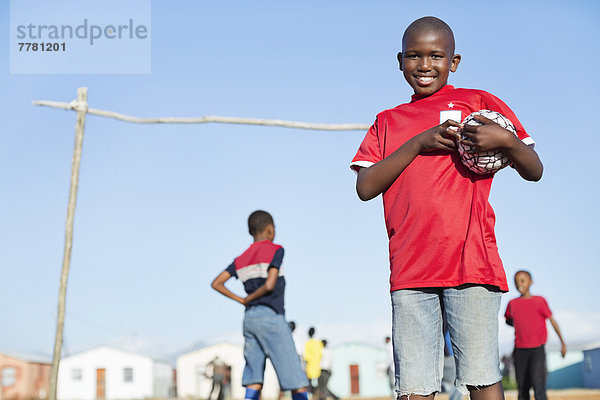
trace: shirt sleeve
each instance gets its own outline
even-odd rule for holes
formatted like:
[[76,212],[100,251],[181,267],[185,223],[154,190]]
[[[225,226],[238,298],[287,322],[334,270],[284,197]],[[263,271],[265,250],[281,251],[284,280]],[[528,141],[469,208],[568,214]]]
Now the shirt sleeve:
[[540,302],[540,311],[544,318],[550,318],[552,315],[552,313],[545,298],[541,297],[540,296],[541,301]]
[[284,254],[284,250],[281,246],[275,253],[271,262],[270,263],[269,268],[275,268],[280,269],[282,264]]
[[350,168],[357,172],[361,168],[367,168],[383,159],[380,143],[379,132],[379,115],[378,117],[368,131],[350,165]]
[[224,270],[227,271],[233,278],[234,276],[237,280],[238,277],[235,266],[235,262],[233,262]]
[[508,303],[508,304],[504,315],[505,319],[511,319],[512,317],[511,310],[510,312],[511,306],[511,302]]
[[489,93],[485,92],[487,94],[483,97],[482,102],[483,102],[482,106],[486,109],[498,112],[505,116],[512,122],[515,127],[517,132],[517,136],[522,140],[524,144],[534,147],[535,146],[535,142],[529,135],[525,130],[523,126],[513,111],[501,100],[495,96]]

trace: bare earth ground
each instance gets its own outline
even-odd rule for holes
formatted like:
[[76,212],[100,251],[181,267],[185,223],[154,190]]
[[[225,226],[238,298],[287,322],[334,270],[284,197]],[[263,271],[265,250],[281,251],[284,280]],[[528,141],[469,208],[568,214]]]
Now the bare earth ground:
[[[563,390],[547,390],[548,400],[600,400],[600,390],[592,389],[567,389]],[[505,400],[517,400],[517,390],[507,390],[505,393]],[[448,400],[448,396],[444,393],[440,393],[434,398],[437,400]],[[390,400],[390,398],[384,397],[378,398],[360,398],[360,400]],[[531,396],[532,400],[534,399],[533,393],[532,391]],[[468,396],[465,396],[465,400],[467,400]]]
[[[547,392],[549,400],[600,400],[600,390],[590,389],[565,389],[563,390],[548,390]],[[505,392],[505,396],[506,400],[517,400],[517,391],[512,390]],[[532,400],[534,398],[532,393],[531,398]]]

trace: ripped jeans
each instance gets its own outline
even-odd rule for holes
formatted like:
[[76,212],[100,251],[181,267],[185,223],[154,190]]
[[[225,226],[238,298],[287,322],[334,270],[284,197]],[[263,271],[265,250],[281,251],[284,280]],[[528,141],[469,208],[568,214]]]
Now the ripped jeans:
[[391,292],[395,375],[395,387],[397,396],[415,394],[424,396],[441,391],[444,353],[444,342],[442,330],[442,306],[444,307],[449,329],[456,366],[456,379],[454,384],[463,395],[468,393],[467,386],[488,386],[500,381],[502,376],[499,365],[498,330],[498,316],[502,292],[494,288],[478,285],[463,285],[458,287],[444,288],[403,289]]

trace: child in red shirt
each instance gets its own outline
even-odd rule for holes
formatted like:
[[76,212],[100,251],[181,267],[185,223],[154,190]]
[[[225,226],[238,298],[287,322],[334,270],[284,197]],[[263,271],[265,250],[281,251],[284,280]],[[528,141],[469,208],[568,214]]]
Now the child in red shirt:
[[[501,294],[509,289],[498,252],[494,231],[495,216],[488,199],[494,174],[476,175],[460,163],[457,147],[459,141],[480,151],[500,149],[509,157],[515,170],[526,180],[535,181],[541,179],[543,167],[533,147],[534,143],[509,107],[496,97],[482,90],[461,89],[448,85],[449,74],[457,70],[462,57],[455,53],[454,36],[449,26],[436,17],[424,17],[413,22],[406,30],[402,39],[402,51],[396,56],[405,79],[414,92],[410,102],[380,113],[368,132],[351,164],[357,175],[356,189],[360,200],[367,201],[382,194],[389,242],[394,357],[397,399],[402,400],[432,399],[441,389],[443,359],[442,306],[447,315],[457,374],[455,385],[464,394],[470,393],[472,400],[499,400],[504,398],[498,356],[498,316]],[[484,109],[498,111],[516,124],[517,136],[488,119],[477,117],[482,126],[461,125],[460,121],[469,114]]]
[[514,279],[516,288],[522,295],[518,298],[514,299],[509,302],[505,313],[506,323],[515,328],[515,346],[513,357],[519,393],[518,400],[529,400],[529,389],[533,387],[536,400],[546,400],[546,378],[547,374],[546,365],[546,359],[544,347],[547,339],[546,319],[549,319],[561,342],[561,355],[565,356],[567,349],[557,323],[554,319],[546,301],[542,296],[534,296],[530,294],[529,288],[533,282],[529,272],[522,270],[516,273]]

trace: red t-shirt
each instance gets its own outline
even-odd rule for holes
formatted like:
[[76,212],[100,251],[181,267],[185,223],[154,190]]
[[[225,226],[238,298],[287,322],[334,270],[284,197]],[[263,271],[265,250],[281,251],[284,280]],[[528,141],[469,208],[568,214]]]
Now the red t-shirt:
[[[450,287],[468,283],[494,285],[507,292],[508,286],[497,248],[494,230],[495,215],[488,201],[493,175],[476,175],[461,163],[458,152],[434,151],[421,154],[414,159],[383,195],[384,212],[389,241],[391,291],[406,288],[431,287]],[[388,156],[414,136],[449,119],[460,121],[473,112],[485,109],[499,112],[511,120],[517,130],[517,136],[527,144],[534,143],[510,108],[499,99],[485,91],[468,89],[456,89],[449,84],[432,95],[425,97],[413,94],[412,101],[380,113],[368,132],[351,164],[351,168],[368,167]]]
[[515,348],[534,348],[545,344],[547,339],[546,319],[550,318],[552,314],[545,299],[540,296],[532,296],[528,298],[521,297],[511,300],[508,304],[505,314],[505,318],[513,320],[513,325],[515,329]]

